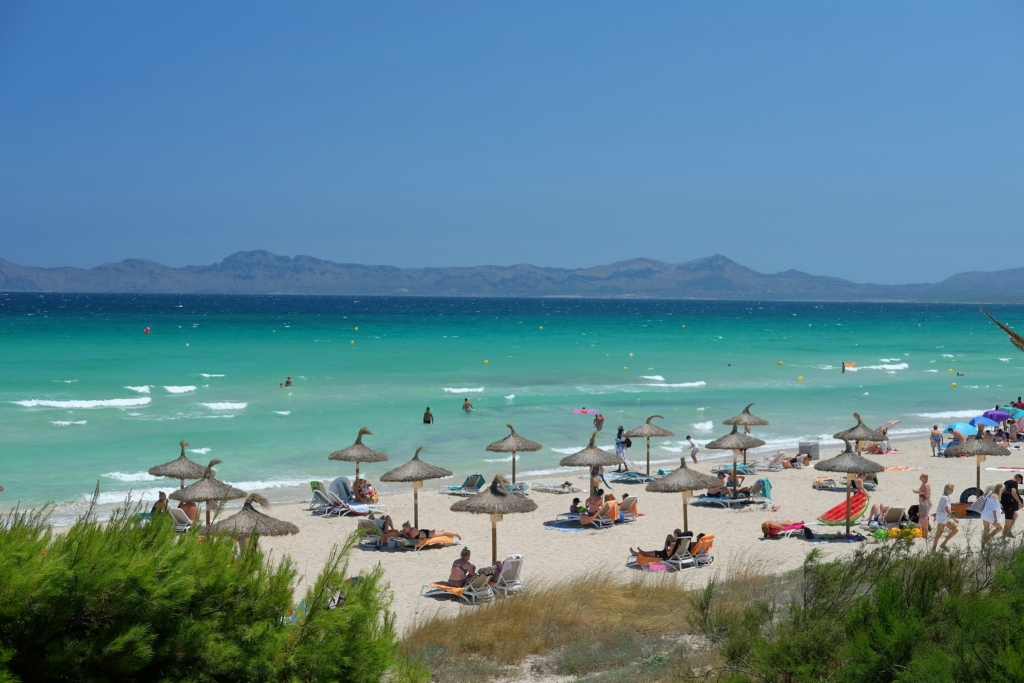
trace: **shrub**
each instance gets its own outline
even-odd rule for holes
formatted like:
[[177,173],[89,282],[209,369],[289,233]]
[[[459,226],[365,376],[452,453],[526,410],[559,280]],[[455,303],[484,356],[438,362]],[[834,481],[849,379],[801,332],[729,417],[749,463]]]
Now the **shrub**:
[[[133,507],[116,510],[109,522],[101,524],[89,513],[63,534],[54,534],[43,512],[10,513],[0,526],[0,683],[15,681],[348,681],[360,683],[378,682],[395,663],[396,644],[389,599],[380,569],[361,575],[357,582],[346,582],[347,556],[355,537],[334,551],[295,615],[292,591],[297,572],[288,557],[274,563],[252,542],[238,556],[233,538],[201,537],[197,530],[177,535],[168,515],[155,515],[148,525],[135,523]],[[333,601],[343,593],[343,602],[335,608]]]

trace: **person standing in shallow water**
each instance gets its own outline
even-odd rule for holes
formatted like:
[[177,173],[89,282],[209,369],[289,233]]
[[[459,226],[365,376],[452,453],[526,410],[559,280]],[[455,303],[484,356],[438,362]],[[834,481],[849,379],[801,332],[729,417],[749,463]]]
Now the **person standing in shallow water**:
[[602,413],[595,416],[593,423],[596,431],[602,431],[605,418]]
[[465,398],[462,408],[466,413],[467,415],[474,409],[468,398]]
[[423,424],[434,424],[434,417],[429,407],[427,407],[425,412],[423,416]]

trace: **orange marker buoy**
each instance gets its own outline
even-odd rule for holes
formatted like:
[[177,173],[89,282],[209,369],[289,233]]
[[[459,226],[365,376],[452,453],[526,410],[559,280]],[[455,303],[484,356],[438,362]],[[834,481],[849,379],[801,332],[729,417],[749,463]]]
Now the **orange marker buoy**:
[[151,330],[151,328],[147,326],[143,331],[144,334],[149,334]]

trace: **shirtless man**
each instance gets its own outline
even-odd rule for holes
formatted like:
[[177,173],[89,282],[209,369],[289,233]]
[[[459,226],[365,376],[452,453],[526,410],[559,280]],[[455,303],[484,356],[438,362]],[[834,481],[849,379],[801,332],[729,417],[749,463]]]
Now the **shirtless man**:
[[467,415],[474,409],[468,398],[465,398],[462,408],[466,413]]
[[425,412],[423,416],[423,424],[434,424],[434,417],[429,407],[427,407]]

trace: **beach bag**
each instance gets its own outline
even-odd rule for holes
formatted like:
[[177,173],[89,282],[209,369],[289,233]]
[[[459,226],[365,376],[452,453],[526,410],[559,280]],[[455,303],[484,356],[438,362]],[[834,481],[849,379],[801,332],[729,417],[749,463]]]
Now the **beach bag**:
[[911,522],[918,523],[919,519],[919,505],[912,505],[907,509],[907,514]]
[[626,448],[631,448],[632,446],[632,442],[630,438],[626,436],[625,440],[625,444]]

